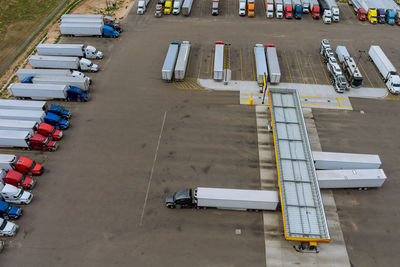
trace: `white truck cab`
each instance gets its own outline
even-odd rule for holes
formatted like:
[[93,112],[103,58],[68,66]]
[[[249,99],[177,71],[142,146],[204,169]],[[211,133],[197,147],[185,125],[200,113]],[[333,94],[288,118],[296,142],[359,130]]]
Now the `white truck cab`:
[[15,223],[11,222],[8,221],[2,218],[0,218],[0,236],[14,236],[16,233],[18,228],[19,228]]
[[331,10],[328,10],[326,9],[323,14],[323,17],[322,17],[325,24],[331,24],[332,22],[332,14]]
[[29,192],[25,191],[22,189],[9,184],[5,184],[0,183],[0,195],[4,200],[4,201],[8,203],[19,204],[29,204],[34,196]]
[[84,71],[97,72],[99,69],[98,65],[93,63],[90,60],[83,58],[79,60],[80,68],[80,69]]
[[246,1],[240,0],[239,1],[239,16],[245,16],[246,14]]
[[89,45],[84,48],[85,56],[86,58],[101,59],[103,58],[103,54],[102,52],[97,50],[94,46]]
[[398,75],[390,75],[389,79],[387,80],[386,85],[391,93],[396,94],[400,94],[400,76]]

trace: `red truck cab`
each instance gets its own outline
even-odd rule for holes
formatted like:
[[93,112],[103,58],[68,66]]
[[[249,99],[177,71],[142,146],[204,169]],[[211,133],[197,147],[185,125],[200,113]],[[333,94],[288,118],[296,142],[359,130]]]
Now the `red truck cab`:
[[41,150],[54,151],[57,149],[58,145],[58,143],[54,141],[49,139],[49,138],[37,133],[35,133],[29,140],[30,145],[32,149],[37,150]]
[[63,136],[63,132],[57,129],[53,126],[49,124],[45,123],[41,123],[37,130],[38,133],[44,136],[49,137],[50,137],[54,140],[61,140]]
[[32,160],[28,158],[20,156],[17,156],[15,161],[13,164],[14,168],[18,171],[22,173],[30,173],[34,175],[41,175],[44,171],[44,167],[40,164],[39,164]]
[[366,21],[367,18],[365,9],[361,8],[359,8],[357,12],[357,15],[360,21]]
[[315,4],[312,8],[311,12],[312,14],[313,19],[320,19],[320,7],[316,5]]
[[293,17],[293,10],[292,5],[286,5],[285,8],[285,18],[288,19],[292,19]]
[[11,170],[9,171],[8,171],[5,177],[3,177],[4,184],[5,183],[10,184],[18,187],[22,187],[24,189],[33,189],[36,183],[31,177],[23,175],[23,174],[17,171]]

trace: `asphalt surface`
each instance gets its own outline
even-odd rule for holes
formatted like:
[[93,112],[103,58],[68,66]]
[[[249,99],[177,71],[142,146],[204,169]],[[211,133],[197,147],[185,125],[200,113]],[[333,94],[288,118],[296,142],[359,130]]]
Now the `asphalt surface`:
[[400,182],[397,178],[400,174],[398,159],[400,149],[397,134],[399,128],[397,115],[400,110],[400,103],[396,101],[389,101],[357,99],[351,98],[354,111],[338,111],[318,109],[313,110],[314,117],[323,151],[376,154],[380,156],[385,174],[388,178],[381,188],[364,191],[355,190],[333,190],[343,233],[351,263],[355,266],[398,266],[398,242],[400,235],[398,228],[400,224],[398,200],[399,201]]
[[[275,43],[283,61],[288,60],[288,71],[281,65],[283,81],[315,83],[308,59],[315,68],[317,82],[322,84],[325,76],[322,67],[318,67],[320,39],[328,38],[334,46],[344,44],[352,51],[367,50],[371,43],[381,44],[389,56],[398,53],[398,28],[385,25],[370,25],[358,22],[347,6],[342,7],[344,20],[339,24],[325,25],[308,17],[302,20],[266,20],[257,1],[256,18],[239,17],[233,4],[225,6],[221,16],[213,17],[197,5],[209,5],[204,1],[195,1],[192,17],[173,16],[154,18],[154,0],[144,16],[136,15],[136,8],[132,8],[125,25],[125,30],[118,39],[88,38],[61,38],[64,43],[89,43],[105,53],[105,59],[98,61],[101,71],[92,75],[91,100],[87,103],[64,103],[73,113],[71,129],[67,130],[58,151],[53,153],[21,152],[44,163],[47,170],[34,190],[34,200],[28,207],[24,207],[24,215],[18,222],[20,230],[16,237],[6,240],[7,246],[1,256],[1,265],[10,266],[134,265],[139,266],[265,266],[265,252],[262,216],[257,213],[210,210],[170,210],[164,207],[164,199],[166,195],[185,188],[201,186],[256,189],[260,188],[255,113],[253,107],[240,106],[238,93],[202,91],[194,80],[198,77],[211,77],[212,47],[217,39],[232,44],[226,48],[234,79],[252,80],[254,74],[251,52],[255,43]],[[181,83],[165,83],[161,81],[161,67],[170,41],[190,40],[193,44],[186,82]],[[364,248],[364,236],[349,230],[343,225],[351,259],[355,264],[361,256],[356,253]],[[393,231],[389,240],[394,242],[390,255],[380,253],[389,242],[375,235],[370,242],[382,247],[368,252],[378,262],[383,257],[396,257]],[[376,118],[390,118],[392,102],[381,102],[380,109],[388,108]],[[344,114],[329,110],[324,112],[340,122]],[[374,201],[369,192],[350,191],[365,195],[366,202],[372,205]],[[372,83],[377,86],[380,81],[370,64],[367,73],[375,73]],[[375,144],[378,148],[369,147],[374,154],[385,139],[378,137]],[[351,152],[356,152],[346,136],[340,135]],[[380,233],[382,228],[377,224],[372,224],[373,232]],[[344,127],[352,135],[355,122]],[[388,147],[392,156],[397,152],[392,142]],[[397,56],[392,62],[400,67],[400,60]],[[359,126],[360,134],[367,135],[366,130]],[[371,221],[375,218],[375,213],[367,213]],[[384,165],[388,176],[392,170]],[[363,61],[367,62],[366,55],[361,52]],[[326,140],[322,130],[323,148]],[[374,123],[361,125],[372,128]],[[388,225],[392,221],[381,217]],[[12,150],[3,153],[18,153]],[[241,234],[234,233],[241,228]]]

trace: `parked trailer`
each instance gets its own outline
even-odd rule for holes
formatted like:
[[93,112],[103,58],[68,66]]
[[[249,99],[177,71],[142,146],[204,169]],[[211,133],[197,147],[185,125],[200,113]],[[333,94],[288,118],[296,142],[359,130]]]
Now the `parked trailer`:
[[30,81],[34,84],[49,84],[62,85],[73,86],[81,89],[84,91],[89,91],[89,83],[86,79],[78,77],[57,76],[41,76],[37,77],[33,77]]
[[267,44],[269,45],[266,45],[266,54],[268,70],[269,78],[270,83],[274,84],[278,84],[280,81],[281,74],[277,52],[275,45],[271,44]]
[[344,74],[344,75],[352,86],[356,87],[361,85],[362,83],[363,77],[355,62],[355,60],[351,57],[347,50],[345,46],[337,46],[336,51],[337,57],[338,55],[339,62],[342,66]]
[[49,138],[37,133],[32,134],[28,131],[4,130],[0,130],[0,147],[9,148],[18,148],[39,150],[54,151],[58,148],[58,143],[54,141],[49,139]]
[[43,55],[66,56],[72,56],[83,57],[93,59],[99,59],[103,58],[103,53],[97,50],[94,46],[81,44],[43,44],[43,43],[36,46],[36,49],[39,55]]
[[326,0],[326,4],[327,3],[329,7],[332,12],[332,20],[335,22],[339,22],[340,16],[340,11],[338,5],[337,5],[335,0]]
[[190,52],[190,49],[191,45],[189,41],[183,41],[180,47],[176,63],[174,75],[175,80],[181,81],[184,80],[188,61]]
[[223,42],[221,41],[217,41],[215,47],[214,63],[213,74],[213,78],[218,81],[223,80],[224,60],[224,48],[225,46]]
[[103,27],[104,26],[104,22],[103,19],[84,18],[83,18],[66,18],[61,21],[62,24],[67,24],[65,23],[72,24],[82,24],[80,25],[87,24],[99,24]]
[[59,28],[61,33],[61,34],[65,35],[80,36],[98,36],[111,37],[115,38],[119,36],[118,30],[114,30],[114,28],[110,26],[101,24],[102,23],[72,23],[64,22],[66,23],[61,23]]
[[180,42],[171,42],[168,49],[162,69],[162,79],[168,81],[172,81],[174,71],[177,58],[180,46]]
[[264,76],[265,74],[267,80],[268,76],[268,71],[267,66],[265,53],[264,46],[263,44],[256,44],[254,47],[255,64],[256,68],[256,73],[257,83],[261,86],[263,85],[264,81]]
[[276,210],[279,200],[279,195],[277,191],[257,190],[225,189],[226,188],[211,188],[199,187],[195,189],[188,189],[180,191],[166,198],[166,206],[170,208],[212,208],[236,210]]
[[320,188],[324,188],[328,189],[335,188],[360,188],[381,187],[385,181],[387,177],[382,169],[356,169],[352,170],[317,170],[316,172]]
[[49,100],[53,99],[57,100],[80,101],[88,101],[88,93],[78,88],[74,87],[70,87],[65,85],[45,84],[16,83],[12,83],[8,88],[8,91],[17,98],[25,99],[44,100]]
[[381,161],[379,155],[369,154],[340,153],[334,152],[319,152],[313,151],[313,156],[315,168],[318,169],[334,170],[341,169],[379,169],[381,165]]
[[184,0],[182,7],[182,14],[186,16],[189,16],[190,14],[193,2],[193,0]]
[[16,73],[20,81],[24,80],[25,78],[39,76],[63,76],[76,77],[80,77],[84,78],[90,82],[88,83],[91,83],[91,79],[83,74],[82,72],[77,71],[73,71],[66,69],[19,69]]
[[36,101],[18,100],[4,99],[0,99],[0,109],[8,109],[25,110],[44,111],[46,108],[46,102],[44,101]]
[[369,57],[371,61],[375,64],[385,83],[391,93],[396,94],[400,94],[400,77],[397,73],[396,69],[379,46],[371,46],[369,50]]
[[350,57],[350,54],[348,52],[346,47],[344,46],[337,46],[336,51],[337,56],[340,63],[343,63],[345,58],[348,57]]
[[41,123],[46,115],[45,112],[41,111],[23,110],[4,109],[0,109],[0,119],[18,120],[31,121],[36,121],[37,123]]
[[97,64],[93,64],[90,60],[83,58],[79,59],[78,57],[72,57],[50,56],[41,56],[33,55],[29,57],[29,62],[32,67],[39,68],[63,69],[79,70],[84,71],[96,72],[100,69]]
[[103,19],[103,15],[99,14],[64,14],[61,16],[61,20],[67,19],[70,18],[76,18],[74,19],[80,18]]
[[19,120],[0,119],[0,130],[4,130],[23,131],[27,131],[30,133],[29,134],[33,135],[39,125],[39,123],[35,121]]

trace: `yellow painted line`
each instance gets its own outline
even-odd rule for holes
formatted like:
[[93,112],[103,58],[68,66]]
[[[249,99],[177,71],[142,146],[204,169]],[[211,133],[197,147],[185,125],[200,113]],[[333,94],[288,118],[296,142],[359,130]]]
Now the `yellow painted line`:
[[203,15],[203,10],[204,2],[206,1],[202,0],[204,1],[201,1],[201,15]]
[[252,60],[252,64],[253,78],[255,82],[256,80],[255,68],[255,64],[254,60],[255,62],[254,55],[252,52],[250,52]]
[[213,70],[214,62],[214,47],[212,50],[212,56],[210,68],[210,79],[212,79]]
[[241,70],[240,68],[241,74],[241,80],[243,80],[243,67],[242,60],[243,62],[242,57],[242,48],[240,48],[240,64]]
[[231,1],[227,0],[227,16],[229,13],[229,2]]
[[230,47],[228,47],[228,69],[231,69],[231,62],[230,51]]
[[202,64],[203,50],[201,50],[200,57],[200,61],[198,69],[198,73],[197,78],[201,78],[200,77],[201,68]]
[[315,83],[316,84],[317,84],[317,80],[314,72],[312,66],[310,59],[310,55],[308,58],[308,60],[311,70]]
[[291,84],[292,82],[293,84],[293,81],[289,65],[286,55],[286,54],[284,51],[283,54],[285,58],[286,63],[289,74]]
[[384,89],[385,87],[386,89],[386,85],[383,80],[380,74],[379,75],[376,69],[376,66],[372,65],[372,63],[370,62],[374,71],[378,78],[378,79],[381,83]]
[[332,84],[331,83],[325,70],[325,67],[320,57],[320,61],[322,69],[326,78],[328,84]]
[[320,106],[324,107],[322,106],[333,107],[350,107],[348,106],[343,105],[337,104],[339,105],[333,104],[325,104],[309,103],[305,103],[301,102],[302,105],[307,106]]
[[321,96],[312,96],[300,95],[298,96],[303,97],[318,98],[325,98],[336,99],[338,98],[343,99],[347,99],[343,97],[335,97]]
[[295,54],[298,65],[302,79],[304,84],[306,83],[304,77],[301,66],[299,60],[298,56],[296,51],[295,50]]
[[340,100],[340,98],[337,98],[337,100],[340,108],[342,106]]
[[363,70],[364,74],[367,78],[372,88],[375,88],[366,72],[365,71],[364,67],[363,66],[359,60],[358,64],[361,68]]

